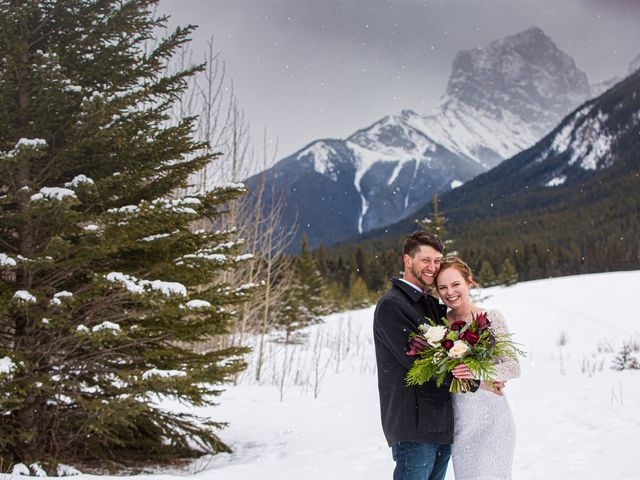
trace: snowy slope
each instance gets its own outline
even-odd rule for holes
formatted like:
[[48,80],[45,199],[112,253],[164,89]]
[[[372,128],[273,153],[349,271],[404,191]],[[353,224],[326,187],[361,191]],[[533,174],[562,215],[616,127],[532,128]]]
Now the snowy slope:
[[402,219],[424,204],[434,193],[449,190],[452,184],[461,184],[483,171],[484,167],[474,160],[454,150],[450,150],[435,142],[423,130],[419,115],[409,110],[404,110],[398,115],[392,115],[385,117],[368,128],[360,130],[347,139],[346,144],[354,154],[356,171],[353,183],[362,201],[362,205],[358,221],[358,232],[362,233],[371,229],[389,224],[392,218]]
[[[507,394],[518,427],[513,478],[520,480],[567,480],[640,479],[637,451],[637,432],[640,427],[640,371],[611,371],[610,362],[625,340],[640,343],[640,319],[627,300],[634,298],[640,279],[640,271],[577,276],[523,283],[508,288],[496,287],[481,291],[483,305],[502,310],[516,339],[529,354],[522,362],[522,377],[508,383]],[[204,480],[276,480],[310,479],[390,480],[394,465],[380,428],[374,354],[371,334],[373,307],[329,316],[324,324],[309,328],[306,342],[284,353],[282,346],[270,343],[262,384],[255,383],[252,369],[242,377],[238,386],[228,388],[220,400],[220,406],[202,409],[200,413],[231,423],[221,437],[232,445],[235,453],[200,459],[181,471],[166,470],[139,478],[158,480],[187,475]],[[186,407],[167,403],[165,407],[180,410]],[[447,479],[454,479],[451,466]]]
[[565,119],[549,137],[539,144],[539,148],[531,150],[532,160],[528,162],[527,169],[533,172],[538,169],[545,172],[542,176],[531,175],[528,179],[542,186],[555,187],[582,178],[585,172],[599,172],[609,168],[618,163],[636,163],[637,134],[640,127],[640,99],[637,94],[640,83],[640,73],[636,72],[596,99],[588,102]]
[[[472,107],[452,97],[444,97],[441,102],[441,108],[431,114],[414,120],[414,125],[428,134],[447,149],[464,155],[472,159],[487,169],[529,147],[540,139],[546,127],[542,128],[525,123],[518,115],[507,110],[500,112],[498,119],[494,115]],[[550,124],[548,128],[554,127]]]

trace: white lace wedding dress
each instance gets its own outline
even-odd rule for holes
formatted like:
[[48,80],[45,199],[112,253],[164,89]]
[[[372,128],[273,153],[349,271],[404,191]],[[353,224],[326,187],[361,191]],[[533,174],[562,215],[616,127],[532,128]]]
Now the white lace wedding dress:
[[[456,480],[508,480],[512,478],[512,462],[515,445],[515,427],[513,417],[506,396],[499,396],[491,392],[480,389],[473,393],[459,394],[453,395],[454,416],[455,421],[454,440],[452,447],[453,466]],[[508,358],[498,362],[495,367],[495,380],[506,381],[520,376],[520,367],[517,359]],[[487,314],[496,333],[509,333],[504,316],[498,310],[488,310]]]

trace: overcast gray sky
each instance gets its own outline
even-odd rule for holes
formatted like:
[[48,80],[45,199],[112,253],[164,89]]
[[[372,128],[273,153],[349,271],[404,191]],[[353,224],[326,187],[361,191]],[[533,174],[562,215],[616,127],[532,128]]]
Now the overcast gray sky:
[[160,0],[159,12],[172,15],[171,25],[198,24],[192,45],[196,52],[203,52],[211,35],[226,64],[228,77],[233,80],[235,92],[255,135],[259,137],[266,126],[271,137],[278,140],[278,159],[287,156],[317,138],[345,137],[385,116],[407,108],[426,114],[444,92],[454,56],[459,50],[486,45],[491,41],[536,25],[542,28],[560,48],[573,57],[592,83],[625,74],[629,64],[640,52],[640,0],[454,0],[432,1],[388,0]]

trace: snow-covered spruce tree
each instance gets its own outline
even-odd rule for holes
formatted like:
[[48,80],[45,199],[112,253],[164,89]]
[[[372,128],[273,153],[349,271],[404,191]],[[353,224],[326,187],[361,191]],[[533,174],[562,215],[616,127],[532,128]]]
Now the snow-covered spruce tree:
[[5,468],[16,463],[42,462],[51,468],[59,462],[112,467],[153,463],[228,449],[215,433],[224,424],[161,408],[162,398],[178,399],[188,407],[208,404],[227,380],[244,367],[241,347],[193,353],[186,344],[225,332],[231,319],[231,305],[247,300],[247,289],[217,283],[218,274],[242,261],[241,247],[231,232],[206,233],[189,227],[202,217],[214,222],[222,215],[225,203],[241,194],[241,186],[234,185],[179,199],[173,193],[186,187],[189,175],[213,159],[192,136],[192,117],[169,126],[166,113],[185,85],[185,79],[201,70],[198,66],[168,76],[163,74],[166,61],[188,38],[191,28],[179,29],[162,39],[151,40],[167,19],[152,16],[156,0],[0,0],[0,413],[0,459]]

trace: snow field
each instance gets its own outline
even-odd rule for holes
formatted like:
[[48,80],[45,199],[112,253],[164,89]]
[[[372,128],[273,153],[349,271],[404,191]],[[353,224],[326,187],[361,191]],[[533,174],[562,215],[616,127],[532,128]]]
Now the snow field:
[[[567,480],[640,479],[637,433],[640,429],[640,370],[613,371],[610,364],[624,342],[640,342],[640,320],[634,300],[640,280],[640,271],[576,276],[522,283],[511,287],[493,287],[480,292],[482,305],[503,311],[515,339],[527,352],[520,378],[508,382],[506,392],[516,421],[517,437],[513,478],[519,480]],[[161,480],[187,475],[207,480],[294,479],[319,480],[390,480],[394,465],[380,427],[372,328],[373,306],[365,309],[326,316],[324,323],[307,328],[303,343],[285,348],[281,343],[267,342],[260,381],[255,381],[257,343],[250,359],[250,368],[239,377],[237,385],[227,387],[225,393],[215,400],[220,405],[197,409],[165,400],[163,407],[197,414],[230,423],[219,435],[235,452],[201,458],[182,470],[164,470],[145,475],[145,480]],[[450,465],[447,480],[455,478]]]
[[[507,383],[507,394],[516,421],[518,437],[514,462],[514,478],[521,480],[548,479],[640,479],[636,432],[640,426],[640,371],[617,372],[610,369],[612,360],[624,341],[640,341],[640,317],[632,312],[635,288],[640,282],[640,272],[622,272],[570,277],[522,283],[509,288],[497,287],[481,290],[482,304],[503,311],[515,339],[528,353],[522,361],[522,377]],[[227,390],[214,414],[232,424],[221,436],[237,449],[234,454],[217,456],[200,474],[210,479],[241,480],[255,477],[281,479],[307,478],[312,479],[390,479],[394,466],[380,427],[374,355],[371,333],[373,312],[371,308],[328,316],[324,324],[309,328],[306,346],[301,347],[300,355],[308,360],[313,354],[312,344],[320,331],[325,338],[326,374],[320,383],[318,399],[314,399],[312,386],[302,381],[300,385],[291,384],[280,403],[280,390],[267,379],[259,386],[251,379],[251,369],[238,386]],[[339,367],[337,338],[350,339],[347,346],[343,343]],[[450,466],[447,480],[455,478]]]

